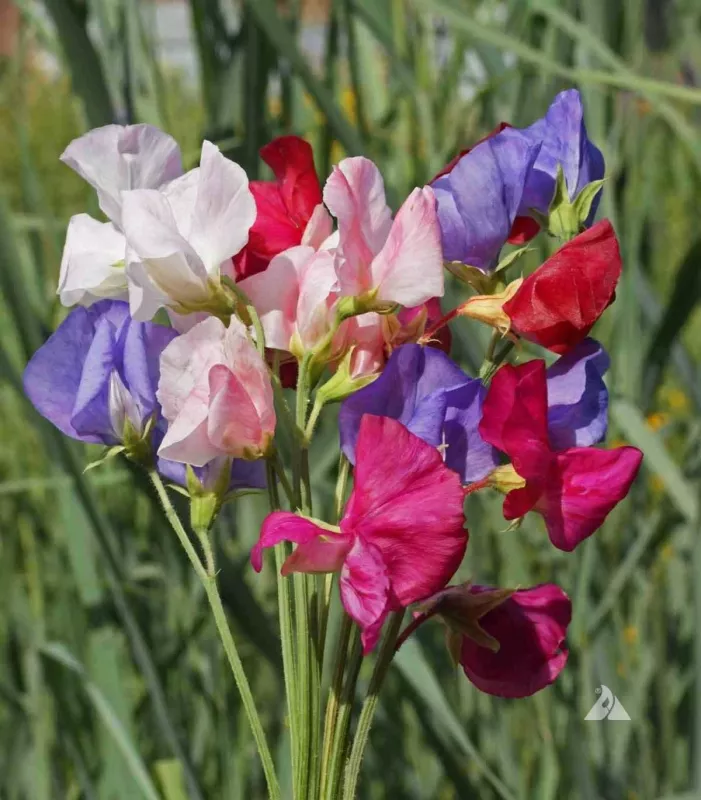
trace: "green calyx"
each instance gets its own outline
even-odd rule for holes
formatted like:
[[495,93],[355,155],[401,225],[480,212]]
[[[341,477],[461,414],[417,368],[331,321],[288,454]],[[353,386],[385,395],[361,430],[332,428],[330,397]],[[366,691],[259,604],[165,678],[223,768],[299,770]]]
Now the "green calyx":
[[571,202],[562,166],[558,165],[554,195],[549,207],[549,211],[547,216],[540,214],[536,211],[532,210],[533,215],[548,233],[564,241],[569,241],[583,231],[594,201],[603,186],[604,180],[597,180],[587,184]]

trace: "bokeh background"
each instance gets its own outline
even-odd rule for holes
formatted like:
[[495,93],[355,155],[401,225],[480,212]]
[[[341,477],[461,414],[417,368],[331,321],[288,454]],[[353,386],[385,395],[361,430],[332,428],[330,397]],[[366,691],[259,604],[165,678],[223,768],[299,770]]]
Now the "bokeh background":
[[[291,132],[310,138],[322,177],[342,155],[364,153],[380,164],[393,206],[501,120],[524,126],[543,114],[557,90],[576,85],[583,94],[589,135],[605,153],[608,177],[600,213],[614,220],[626,265],[616,301],[595,330],[612,355],[609,443],[631,442],[645,450],[645,465],[630,498],[571,556],[553,550],[537,520],[506,532],[498,497],[472,497],[468,507],[471,542],[462,575],[484,582],[527,585],[554,579],[574,598],[569,667],[554,686],[527,701],[499,700],[482,695],[450,666],[438,626],[427,626],[400,654],[393,668],[366,758],[360,796],[372,800],[573,799],[635,800],[701,797],[701,423],[701,227],[701,3],[694,0],[217,0],[0,0],[0,797],[9,800],[263,798],[263,779],[201,592],[140,474],[115,461],[86,475],[81,471],[93,453],[67,440],[38,418],[21,395],[21,372],[28,358],[66,313],[54,295],[64,234],[71,213],[99,213],[93,192],[57,159],[69,140],[90,128],[115,121],[155,123],[179,139],[188,167],[195,165],[202,137],[211,138],[254,177],[266,177],[257,149],[275,135]],[[287,750],[273,577],[254,577],[246,561],[266,504],[249,497],[224,513],[216,532],[225,604],[283,764]],[[330,507],[337,464],[334,414],[324,421],[312,454],[315,505]],[[487,333],[465,323],[454,330],[454,356],[470,371],[480,363]],[[584,722],[602,684],[613,690],[630,716],[631,722]],[[538,264],[551,245],[544,241],[529,263]],[[460,294],[451,285],[446,307]]]

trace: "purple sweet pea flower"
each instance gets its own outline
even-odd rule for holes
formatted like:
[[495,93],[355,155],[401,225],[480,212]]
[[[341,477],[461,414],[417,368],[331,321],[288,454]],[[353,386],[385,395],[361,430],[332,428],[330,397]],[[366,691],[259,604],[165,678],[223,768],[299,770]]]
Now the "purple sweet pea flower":
[[438,177],[432,184],[438,205],[438,214],[442,238],[443,253],[445,261],[459,261],[488,272],[496,266],[501,249],[509,236],[515,219],[522,204],[524,190],[542,145],[512,129],[507,129],[481,142],[463,156],[449,172]]
[[610,364],[609,356],[600,343],[588,337],[567,354],[556,361],[547,371],[548,411],[548,434],[553,450],[563,450],[574,446],[582,447],[597,444],[605,438],[607,429],[608,395],[603,376]]
[[128,420],[136,431],[142,432],[147,420],[159,410],[156,398],[160,355],[165,346],[177,335],[176,331],[151,323],[137,323],[130,318],[128,303],[104,299],[90,307],[73,310],[47,341],[33,356],[24,372],[25,393],[38,411],[66,435],[84,442],[116,445],[122,442],[125,424]]
[[[575,88],[558,93],[545,116],[525,129],[507,129],[500,134],[508,138],[515,136],[524,137],[533,144],[541,145],[535,164],[529,174],[521,200],[519,214],[528,216],[532,208],[546,215],[554,193],[558,164],[562,166],[570,200],[574,199],[587,184],[604,177],[605,168],[603,154],[588,138],[584,120],[583,108],[580,94]],[[593,203],[587,225],[591,225],[598,206],[600,194]]]
[[[209,462],[203,467],[193,467],[194,471],[201,484],[206,488],[213,488],[217,482],[221,469],[226,466],[226,462],[230,460],[230,479],[228,487],[228,492],[240,489],[265,489],[266,485],[265,463],[261,460],[249,461],[242,459],[230,459],[223,457]],[[186,464],[158,457],[157,462],[157,469],[162,476],[179,485],[186,486]]]
[[394,418],[426,442],[436,447],[445,444],[445,464],[460,474],[464,482],[477,480],[486,476],[498,463],[497,452],[482,440],[478,432],[484,389],[480,381],[469,377],[442,352],[415,344],[406,344],[394,351],[381,375],[372,383],[357,392],[343,402],[339,416],[341,448],[350,461],[354,463],[356,442],[362,416],[368,414]]

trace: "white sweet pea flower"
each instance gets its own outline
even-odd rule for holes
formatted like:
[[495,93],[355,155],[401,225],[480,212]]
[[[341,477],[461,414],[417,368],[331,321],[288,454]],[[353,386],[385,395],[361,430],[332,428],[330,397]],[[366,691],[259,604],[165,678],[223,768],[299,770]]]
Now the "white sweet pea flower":
[[82,304],[87,306],[101,298],[127,299],[128,281],[125,269],[126,245],[122,230],[121,192],[127,189],[157,189],[183,173],[179,147],[173,138],[153,126],[142,124],[129,126],[109,125],[93,130],[73,141],[62,154],[61,159],[96,189],[100,207],[111,222],[100,222],[84,214],[74,216],[70,221],[62,261],[58,292],[64,305]]
[[126,270],[130,281],[130,303],[132,316],[138,320],[149,320],[161,306],[180,313],[209,310],[217,307],[222,272],[231,274],[231,260],[247,243],[249,230],[256,217],[256,208],[245,171],[237,164],[224,157],[214,144],[204,141],[200,166],[158,190],[135,190],[122,192],[122,225],[129,247]]

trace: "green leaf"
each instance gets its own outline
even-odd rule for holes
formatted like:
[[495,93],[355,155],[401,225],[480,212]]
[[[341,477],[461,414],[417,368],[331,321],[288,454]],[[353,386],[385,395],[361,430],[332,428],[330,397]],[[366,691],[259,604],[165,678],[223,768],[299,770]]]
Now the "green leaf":
[[670,498],[683,516],[690,521],[696,521],[698,504],[695,491],[669,453],[659,435],[648,427],[639,409],[631,403],[622,399],[613,399],[610,406],[611,417],[626,439],[643,452],[644,458],[643,464],[645,468],[657,475],[663,482]]
[[88,677],[82,665],[73,656],[62,643],[47,643],[40,647],[41,653],[49,659],[67,668],[79,678],[82,686],[101,720],[113,738],[115,744],[123,755],[129,768],[131,774],[143,797],[147,800],[160,800],[160,797],[151,779],[147,769],[133,742],[112,707],[99,689]]
[[453,750],[457,747],[466,758],[470,760],[483,774],[486,780],[492,785],[498,796],[504,800],[515,800],[514,794],[508,789],[483,758],[467,735],[444,693],[435,674],[425,659],[421,646],[414,638],[410,638],[394,657],[393,664],[400,672],[406,682],[416,696],[419,702],[429,710],[430,723],[437,736]]

